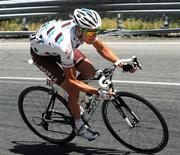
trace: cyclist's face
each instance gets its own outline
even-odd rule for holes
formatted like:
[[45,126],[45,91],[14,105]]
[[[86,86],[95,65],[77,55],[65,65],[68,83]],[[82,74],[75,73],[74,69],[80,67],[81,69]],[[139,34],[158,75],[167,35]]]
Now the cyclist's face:
[[82,39],[85,43],[90,44],[92,44],[94,40],[95,39],[98,32],[99,31],[90,30],[82,29]]

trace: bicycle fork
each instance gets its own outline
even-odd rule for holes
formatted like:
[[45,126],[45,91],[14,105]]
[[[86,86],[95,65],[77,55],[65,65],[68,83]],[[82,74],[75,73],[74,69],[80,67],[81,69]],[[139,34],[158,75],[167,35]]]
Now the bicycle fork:
[[[113,99],[112,102],[116,108],[117,108],[120,114],[126,122],[130,128],[134,128],[137,123],[139,122],[139,118],[135,114],[124,101],[122,98],[118,97],[118,99]],[[132,117],[133,115],[133,122],[130,122],[129,118],[128,118],[122,109],[123,106],[131,115]]]

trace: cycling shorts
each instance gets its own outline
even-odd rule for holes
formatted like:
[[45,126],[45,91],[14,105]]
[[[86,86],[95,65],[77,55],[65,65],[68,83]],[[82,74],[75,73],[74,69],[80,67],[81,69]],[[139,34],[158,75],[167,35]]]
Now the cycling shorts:
[[[34,64],[42,71],[52,80],[57,84],[60,85],[62,84],[66,77],[62,67],[60,64],[61,64],[61,59],[59,55],[57,56],[41,56],[35,53],[31,47],[31,54]],[[86,58],[87,57],[83,54],[77,49],[75,49],[74,52],[74,60],[75,68],[77,68]]]

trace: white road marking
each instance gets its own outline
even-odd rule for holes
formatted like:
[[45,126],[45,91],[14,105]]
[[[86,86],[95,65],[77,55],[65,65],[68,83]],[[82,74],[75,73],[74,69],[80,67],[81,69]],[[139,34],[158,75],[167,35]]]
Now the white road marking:
[[[138,84],[153,85],[163,85],[176,86],[180,86],[180,83],[176,83],[162,82],[145,81],[125,81],[117,80],[113,80],[113,82],[118,83],[125,83],[134,84]],[[45,78],[41,78],[25,77],[0,77],[0,80],[27,80],[38,81],[42,81],[47,79]]]
[[173,42],[169,42],[165,41],[167,42],[162,41],[161,43],[161,41],[157,42],[159,41],[155,42],[150,41],[144,42],[128,42],[124,41],[126,42],[106,42],[106,43],[111,45],[115,44],[122,45],[130,45],[128,44],[133,45],[131,44],[136,45],[180,45],[179,42],[175,42],[177,41]]
[[118,83],[123,83],[136,84],[140,84],[153,85],[165,85],[176,86],[180,86],[180,83],[176,83],[162,82],[157,82],[143,81],[127,81],[113,80],[113,82]]
[[45,78],[40,78],[26,77],[0,77],[0,80],[27,80],[38,81],[42,81],[47,79]]
[[0,42],[0,45],[30,45],[30,42]]

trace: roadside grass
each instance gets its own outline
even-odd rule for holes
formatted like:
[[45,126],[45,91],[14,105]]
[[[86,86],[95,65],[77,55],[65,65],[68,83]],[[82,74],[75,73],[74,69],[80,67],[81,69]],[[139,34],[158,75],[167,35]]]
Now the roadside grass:
[[[163,20],[145,21],[141,19],[129,18],[124,21],[123,22],[123,29],[132,30],[141,30],[154,29],[158,29],[162,27],[163,23]],[[14,20],[0,20],[0,31],[21,31],[22,29],[22,19],[18,19]],[[110,29],[118,29],[117,18],[111,18],[113,19],[107,18],[103,18],[102,21],[102,25],[101,29],[105,29],[103,30]],[[29,32],[30,31],[34,31],[38,29],[38,27],[43,23],[41,22],[31,22],[33,23],[28,22],[27,24]],[[180,28],[180,20],[178,20],[175,22],[170,23],[169,28]]]

